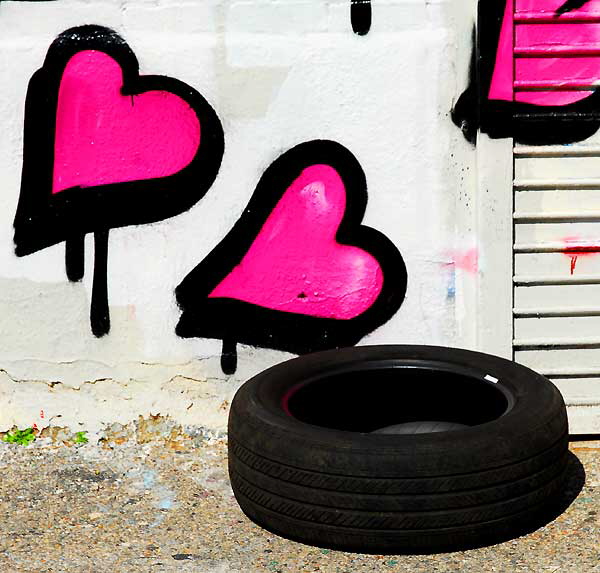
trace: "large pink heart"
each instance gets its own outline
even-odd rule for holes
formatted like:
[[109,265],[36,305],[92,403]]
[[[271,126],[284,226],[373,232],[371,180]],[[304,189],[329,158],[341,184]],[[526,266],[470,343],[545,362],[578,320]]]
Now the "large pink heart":
[[335,237],[346,208],[346,190],[342,179],[336,170],[329,165],[317,164],[304,169],[301,174],[287,189],[271,213],[242,260],[210,294],[208,298],[232,298],[275,310],[312,316],[339,319],[351,319],[370,308],[382,290],[383,273],[380,265],[372,255],[358,247],[340,244]]
[[121,94],[123,75],[119,64],[103,51],[85,50],[76,54],[68,61],[61,79],[57,109],[52,192],[56,193],[75,186],[87,187],[163,177],[175,174],[191,162],[200,145],[200,124],[195,112],[185,101],[173,93],[155,90],[132,96]]

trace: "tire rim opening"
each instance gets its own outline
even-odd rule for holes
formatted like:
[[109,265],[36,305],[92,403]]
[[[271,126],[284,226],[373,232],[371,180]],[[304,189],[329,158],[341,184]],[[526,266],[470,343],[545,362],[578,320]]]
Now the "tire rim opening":
[[510,406],[507,396],[495,385],[485,381],[483,376],[477,377],[452,368],[403,366],[377,367],[354,369],[323,376],[296,387],[283,398],[283,408],[289,415],[302,422],[327,428],[353,432],[385,434],[417,434],[454,431],[484,424],[502,416]]

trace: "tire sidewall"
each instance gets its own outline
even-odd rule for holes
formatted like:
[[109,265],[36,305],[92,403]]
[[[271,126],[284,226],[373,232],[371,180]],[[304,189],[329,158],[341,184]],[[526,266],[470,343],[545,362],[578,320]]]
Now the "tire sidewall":
[[[514,463],[530,458],[549,448],[568,432],[564,403],[559,391],[544,377],[523,366],[501,358],[476,352],[446,347],[393,345],[357,347],[311,354],[274,366],[245,383],[234,397],[229,419],[229,438],[260,456],[292,466],[310,470],[358,476],[372,476],[375,468],[378,477],[414,477],[479,471]],[[298,386],[333,373],[354,368],[360,369],[382,363],[436,365],[470,372],[487,384],[493,384],[508,398],[508,410],[496,420],[462,430],[448,432],[406,435],[367,434],[337,430],[304,423],[286,413],[282,404],[285,395]],[[496,379],[497,383],[485,379],[486,375]]]

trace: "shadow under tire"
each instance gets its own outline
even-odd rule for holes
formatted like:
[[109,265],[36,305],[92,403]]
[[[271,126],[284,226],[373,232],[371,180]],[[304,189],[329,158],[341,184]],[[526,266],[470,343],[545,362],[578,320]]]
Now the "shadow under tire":
[[566,409],[559,391],[544,377],[523,366],[491,355],[450,348],[421,346],[372,346],[313,353],[275,366],[249,380],[236,393],[229,416],[229,474],[236,499],[247,516],[266,529],[292,539],[324,547],[375,553],[422,553],[474,547],[500,541],[536,524],[560,496],[568,466],[568,431]]

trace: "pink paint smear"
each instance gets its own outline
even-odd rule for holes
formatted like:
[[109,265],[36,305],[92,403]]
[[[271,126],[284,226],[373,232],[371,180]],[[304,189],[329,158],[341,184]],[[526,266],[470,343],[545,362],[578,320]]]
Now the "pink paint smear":
[[240,263],[210,294],[210,298],[232,298],[275,310],[333,319],[350,319],[364,312],[375,302],[383,286],[383,275],[380,265],[374,257],[360,248],[341,244],[336,241],[336,233],[346,208],[346,191],[342,179],[331,166],[318,164],[306,168],[284,193]]
[[472,274],[477,274],[479,267],[479,254],[477,248],[470,248],[465,250],[461,250],[459,249],[447,252],[446,256],[447,256],[451,259],[451,263],[455,269],[459,269]]
[[75,54],[66,65],[60,85],[57,108],[53,181],[53,193],[77,186],[86,187],[163,177],[177,173],[193,160],[200,142],[200,124],[195,113],[187,103],[175,94],[164,91],[150,91],[134,96],[121,95],[123,80],[121,68],[117,62],[102,51],[87,50]]

